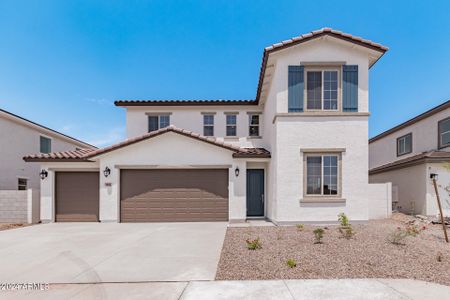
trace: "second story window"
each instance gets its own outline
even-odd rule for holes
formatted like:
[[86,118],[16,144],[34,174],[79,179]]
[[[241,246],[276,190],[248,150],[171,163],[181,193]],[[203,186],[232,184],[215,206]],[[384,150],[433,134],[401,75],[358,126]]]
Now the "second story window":
[[203,135],[206,136],[214,136],[214,115],[212,114],[204,114],[203,117]]
[[40,136],[40,152],[43,153],[50,153],[51,151],[51,139],[43,136]]
[[27,190],[27,182],[28,180],[24,178],[18,178],[18,190]]
[[231,137],[233,137],[237,135],[237,125],[236,127],[237,121],[237,116],[234,114],[229,114],[227,115],[226,116],[226,136]]
[[260,115],[258,114],[249,114],[249,136],[252,137],[259,137],[260,135]]
[[439,121],[438,126],[438,136],[439,140],[438,142],[439,148],[442,148],[450,146],[450,117],[443,120]]
[[397,156],[399,156],[407,154],[412,152],[412,133],[410,133],[408,134],[397,138]]
[[159,129],[167,127],[170,125],[170,116],[168,115],[153,115],[148,117],[148,132],[159,130]]
[[307,110],[338,110],[338,70],[324,70],[322,71],[307,71],[306,82]]

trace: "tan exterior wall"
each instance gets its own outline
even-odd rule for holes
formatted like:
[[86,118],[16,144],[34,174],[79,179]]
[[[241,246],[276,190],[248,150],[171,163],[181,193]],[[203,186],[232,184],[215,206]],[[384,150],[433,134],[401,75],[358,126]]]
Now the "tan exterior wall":
[[[450,108],[449,108],[400,130],[369,144],[369,155],[370,153],[369,165],[370,169],[401,159],[423,152],[438,149],[438,122],[441,120],[450,116]],[[410,133],[412,133],[412,153],[400,156],[399,158],[397,155],[397,138]],[[440,149],[440,151],[450,151],[450,147]]]
[[18,190],[18,178],[24,178],[28,179],[28,188],[36,189],[40,189],[40,181],[39,177],[40,167],[38,163],[26,163],[22,158],[23,156],[40,152],[40,136],[49,137],[52,141],[52,152],[58,151],[75,150],[77,146],[84,149],[85,145],[79,143],[71,142],[66,139],[61,138],[56,135],[44,130],[38,130],[35,126],[31,127],[20,124],[10,119],[0,117],[0,190]]

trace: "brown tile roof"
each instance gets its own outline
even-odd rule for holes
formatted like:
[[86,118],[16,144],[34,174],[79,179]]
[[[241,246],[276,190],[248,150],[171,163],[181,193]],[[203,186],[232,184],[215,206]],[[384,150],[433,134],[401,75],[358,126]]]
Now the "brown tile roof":
[[87,149],[83,149],[72,151],[68,151],[56,152],[45,154],[43,153],[39,154],[35,154],[24,156],[23,159],[28,162],[34,162],[57,161],[83,161],[87,160],[86,157],[91,152],[95,151],[95,149],[91,149],[85,148]]
[[155,137],[168,132],[173,132],[182,135],[217,146],[233,151],[233,157],[270,157],[270,152],[262,148],[243,148],[220,141],[213,137],[206,137],[188,130],[181,129],[171,125],[171,126],[154,131],[134,138],[128,139],[124,141],[105,148],[94,150],[88,149],[84,149],[77,151],[73,151],[59,152],[47,154],[38,154],[25,156],[23,159],[28,162],[35,161],[87,161],[96,156],[107,153],[132,144],[151,138]]
[[183,106],[218,105],[258,105],[265,71],[269,54],[276,51],[280,50],[326,35],[332,36],[343,40],[369,48],[384,53],[389,49],[382,45],[360,37],[351,35],[340,31],[329,28],[322,28],[322,29],[298,36],[267,47],[264,50],[256,96],[256,100],[225,100],[221,99],[217,100],[119,100],[115,101],[115,106]]
[[257,102],[254,100],[228,100],[219,99],[215,100],[118,100],[114,102],[116,106],[209,106],[207,105],[215,106],[226,105],[224,106],[231,105],[257,105]]
[[387,171],[398,169],[415,165],[427,162],[450,162],[450,152],[441,151],[437,151],[433,150],[433,151],[424,152],[402,159],[374,168],[368,171],[370,175],[371,175]]
[[340,39],[362,46],[378,51],[382,53],[382,56],[389,48],[382,45],[360,37],[345,33],[341,31],[335,30],[331,28],[324,28],[305,34],[295,37],[289,39],[272,45],[265,48],[263,54],[262,62],[260,70],[260,75],[258,85],[256,98],[256,102],[259,102],[263,81],[265,75],[265,71],[268,59],[270,53],[290,47],[298,44],[303,43],[322,36],[327,35]]
[[413,118],[382,133],[381,133],[374,137],[369,140],[369,144],[402,129],[420,121],[446,109],[450,108],[450,100],[447,100],[447,101],[421,114]]

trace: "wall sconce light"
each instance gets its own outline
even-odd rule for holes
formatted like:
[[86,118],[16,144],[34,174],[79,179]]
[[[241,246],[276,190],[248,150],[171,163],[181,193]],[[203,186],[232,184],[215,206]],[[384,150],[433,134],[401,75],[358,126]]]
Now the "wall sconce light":
[[42,181],[43,180],[48,176],[48,172],[45,170],[43,168],[39,174]]
[[111,174],[111,170],[107,167],[106,166],[103,172],[104,176],[107,177]]
[[434,173],[430,173],[430,179],[438,180],[438,174]]
[[240,172],[240,171],[238,167],[236,167],[235,172],[235,176],[238,177]]

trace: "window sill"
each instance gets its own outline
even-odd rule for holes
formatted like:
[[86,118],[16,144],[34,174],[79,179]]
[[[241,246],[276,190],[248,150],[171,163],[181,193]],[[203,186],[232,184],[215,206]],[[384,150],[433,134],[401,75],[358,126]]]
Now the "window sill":
[[262,139],[262,136],[249,136],[246,138],[251,139]]
[[300,199],[300,203],[345,203],[346,201],[346,199],[338,197],[334,198],[320,197],[306,197],[302,199]]

